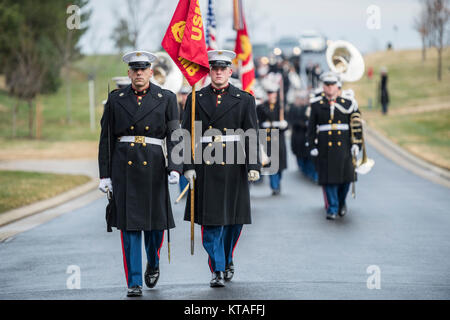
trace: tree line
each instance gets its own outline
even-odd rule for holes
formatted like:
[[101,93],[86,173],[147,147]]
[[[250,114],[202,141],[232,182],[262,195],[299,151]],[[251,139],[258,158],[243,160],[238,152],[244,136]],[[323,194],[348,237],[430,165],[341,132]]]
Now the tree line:
[[87,31],[86,23],[91,13],[84,9],[90,0],[48,0],[44,1],[22,0],[0,0],[0,62],[0,73],[5,76],[7,90],[10,96],[14,97],[16,102],[13,108],[12,132],[13,138],[16,134],[16,118],[18,105],[24,100],[28,106],[28,121],[29,137],[34,138],[34,130],[36,97],[40,94],[53,93],[57,91],[62,83],[61,69],[70,67],[71,63],[81,57],[80,49],[78,43],[83,34]]

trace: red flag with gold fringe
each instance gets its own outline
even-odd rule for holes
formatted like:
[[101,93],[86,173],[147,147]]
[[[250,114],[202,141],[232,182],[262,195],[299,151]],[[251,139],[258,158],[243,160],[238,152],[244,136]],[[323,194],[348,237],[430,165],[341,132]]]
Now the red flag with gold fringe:
[[255,73],[253,60],[252,49],[252,45],[251,45],[247,30],[247,27],[242,14],[243,24],[243,28],[237,31],[237,35],[235,47],[236,61],[242,61],[240,69],[240,72],[242,84],[242,89],[247,92],[253,94],[253,87],[255,80]]
[[180,0],[178,4],[162,42],[162,46],[177,65],[191,86],[192,86],[202,78],[209,73],[209,66],[202,17],[198,0]]

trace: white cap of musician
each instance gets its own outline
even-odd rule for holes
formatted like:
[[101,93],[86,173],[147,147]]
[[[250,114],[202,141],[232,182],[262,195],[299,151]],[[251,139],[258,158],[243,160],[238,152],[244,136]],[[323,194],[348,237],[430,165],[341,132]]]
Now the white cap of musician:
[[338,83],[340,82],[340,78],[339,75],[333,72],[329,71],[322,73],[320,77],[320,80],[325,83]]

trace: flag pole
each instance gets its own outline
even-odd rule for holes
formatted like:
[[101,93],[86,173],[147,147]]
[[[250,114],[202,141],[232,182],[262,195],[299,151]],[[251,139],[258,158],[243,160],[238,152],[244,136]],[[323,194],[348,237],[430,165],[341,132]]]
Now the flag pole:
[[[192,87],[192,97],[191,120],[191,146],[192,158],[195,165],[195,83]],[[190,212],[191,232],[191,255],[195,254],[194,253],[194,220],[195,192],[194,185],[195,181],[193,178],[193,185],[191,191],[190,189],[191,194],[190,201]]]

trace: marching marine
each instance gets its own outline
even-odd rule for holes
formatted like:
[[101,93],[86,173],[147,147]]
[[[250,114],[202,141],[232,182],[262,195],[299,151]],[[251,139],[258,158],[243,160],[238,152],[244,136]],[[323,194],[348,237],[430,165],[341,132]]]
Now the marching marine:
[[[258,153],[257,140],[253,148],[247,144],[243,136],[229,132],[241,129],[245,132],[250,129],[254,130],[257,137],[257,122],[254,97],[229,83],[232,72],[231,61],[236,56],[234,52],[225,50],[210,50],[208,54],[210,69],[211,84],[203,88],[196,93],[195,121],[201,121],[200,145],[196,153],[206,154],[208,151],[217,155],[218,150],[223,151],[223,160],[212,160],[202,159],[201,163],[184,163],[184,174],[195,191],[194,212],[194,222],[202,226],[202,244],[208,255],[208,263],[212,276],[210,287],[221,287],[225,285],[224,281],[230,281],[234,274],[233,254],[244,224],[251,224],[249,181],[255,181],[259,179],[260,166],[257,160]],[[188,95],[182,127],[191,132],[192,95]],[[190,192],[186,203],[185,220],[190,222],[191,200]],[[243,162],[238,162],[237,156],[241,150],[245,158]],[[226,151],[230,143],[234,151],[230,156]]]
[[[160,275],[159,266],[160,250],[163,242],[164,230],[175,227],[170,203],[168,183],[178,183],[183,164],[176,164],[172,161],[171,152],[175,144],[170,139],[172,132],[179,127],[179,116],[175,94],[149,82],[152,75],[151,63],[157,58],[154,54],[144,51],[136,51],[123,55],[123,61],[129,65],[128,75],[131,80],[131,84],[110,93],[101,120],[101,131],[99,145],[99,161],[100,181],[99,190],[112,193],[112,204],[114,209],[108,219],[108,227],[115,227],[121,231],[121,236],[125,274],[128,288],[127,296],[140,296],[142,292],[141,236],[143,230],[147,265],[144,277],[146,285],[151,288],[155,286]],[[167,158],[163,150],[166,145],[168,153]]]
[[[327,210],[327,219],[334,220],[338,214],[343,217],[347,212],[346,197],[349,190],[350,183],[356,180],[355,169],[352,160],[352,155],[356,157],[359,152],[361,146],[351,142],[350,122],[352,117],[355,113],[359,114],[357,107],[353,100],[339,96],[338,79],[337,75],[331,72],[327,72],[322,75],[322,79],[324,87],[324,95],[320,95],[311,100],[311,114],[308,129],[308,144],[310,148],[310,154],[317,158],[317,168],[319,179],[319,184],[323,186],[326,192]],[[356,132],[355,137],[361,136],[361,132]],[[317,144],[314,143],[317,138]]]
[[[267,101],[257,106],[257,114],[260,128],[266,130],[267,134],[266,154],[272,159],[277,156],[279,165],[277,171],[269,176],[270,182],[270,186],[272,190],[272,195],[279,195],[281,191],[281,187],[282,171],[287,168],[287,154],[285,138],[285,132],[288,128],[288,122],[284,118],[284,109],[281,105],[279,100],[280,88],[278,84],[272,81],[267,81],[265,84],[265,89],[267,93]],[[276,137],[272,135],[272,130],[278,130],[278,141],[276,141],[279,146],[278,153],[274,154],[272,151],[272,146]]]

